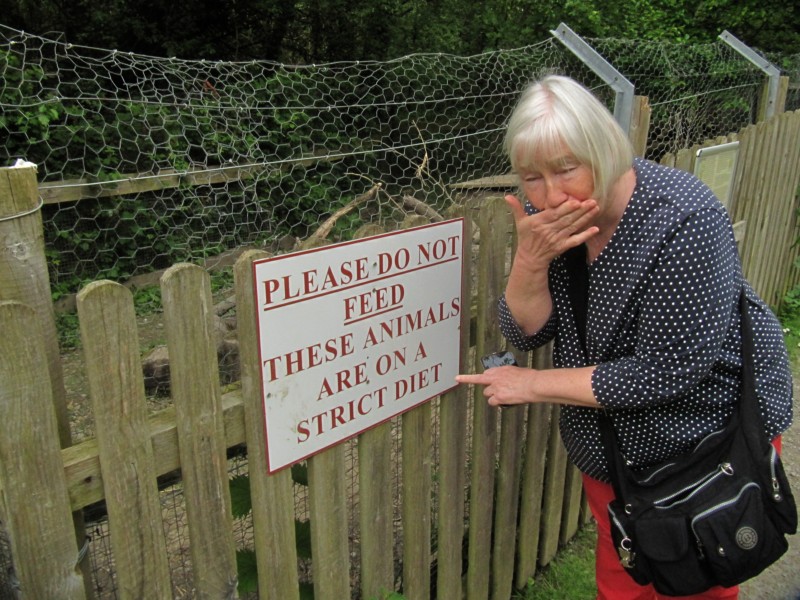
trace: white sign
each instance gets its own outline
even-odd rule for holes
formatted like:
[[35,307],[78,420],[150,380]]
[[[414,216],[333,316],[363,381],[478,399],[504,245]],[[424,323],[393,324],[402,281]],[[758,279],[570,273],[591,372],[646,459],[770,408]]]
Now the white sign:
[[714,193],[726,208],[731,209],[730,203],[733,191],[734,180],[739,150],[739,141],[727,143],[704,148],[697,150],[694,168],[694,174],[711,188]]
[[408,410],[452,388],[459,363],[460,336],[463,218],[253,262],[269,473],[277,471]]

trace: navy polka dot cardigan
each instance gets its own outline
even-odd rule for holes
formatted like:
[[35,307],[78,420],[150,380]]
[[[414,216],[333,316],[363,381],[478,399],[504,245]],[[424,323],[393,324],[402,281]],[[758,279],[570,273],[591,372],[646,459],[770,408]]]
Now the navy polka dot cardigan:
[[[612,418],[623,453],[635,468],[649,466],[687,450],[710,432],[722,428],[740,394],[741,336],[738,300],[743,283],[750,303],[755,339],[756,385],[766,432],[772,438],[785,430],[792,421],[792,383],[781,327],[772,312],[744,280],[728,214],[709,188],[689,173],[636,158],[634,165],[637,181],[634,193],[612,238],[590,267],[586,355],[580,343],[568,292],[568,279],[563,255],[551,263],[548,279],[554,307],[548,323],[536,334],[526,337],[514,320],[503,297],[499,304],[500,328],[509,341],[522,350],[532,350],[553,340],[554,367],[597,366],[592,378],[593,393]],[[559,427],[571,460],[587,475],[608,482],[596,409],[562,405]],[[535,209],[526,202],[529,214]]]

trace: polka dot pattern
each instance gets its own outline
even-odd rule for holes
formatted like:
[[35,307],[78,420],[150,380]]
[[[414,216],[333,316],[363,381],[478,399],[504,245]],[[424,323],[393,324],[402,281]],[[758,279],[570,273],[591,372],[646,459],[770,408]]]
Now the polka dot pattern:
[[[741,326],[738,301],[742,284],[745,288],[754,329],[757,392],[766,433],[772,438],[788,428],[792,419],[792,383],[781,327],[774,315],[743,278],[729,217],[709,188],[689,173],[636,158],[637,186],[613,237],[589,268],[589,294],[586,356],[581,346],[568,294],[568,278],[562,256],[550,265],[549,280],[554,309],[549,321],[539,333],[526,337],[513,319],[503,297],[499,305],[500,328],[511,343],[522,350],[532,350],[554,339],[553,361],[556,368],[598,365],[591,380],[594,396],[611,417],[623,453],[634,468],[650,466],[690,449],[704,436],[724,426],[739,396],[741,365]],[[562,406],[559,429],[571,459],[585,473],[603,481],[608,480],[596,409]]]

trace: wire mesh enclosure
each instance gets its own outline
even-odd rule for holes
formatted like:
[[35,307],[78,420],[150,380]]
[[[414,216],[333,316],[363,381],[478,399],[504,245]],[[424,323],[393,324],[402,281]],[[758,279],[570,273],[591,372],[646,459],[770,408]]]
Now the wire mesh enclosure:
[[[38,164],[52,282],[56,294],[75,292],[83,282],[102,277],[119,280],[186,260],[196,261],[247,245],[284,249],[313,233],[326,218],[351,205],[333,226],[329,241],[348,239],[365,223],[394,227],[420,203],[441,210],[451,203],[453,183],[507,172],[501,146],[504,124],[520,90],[535,77],[555,71],[581,80],[611,106],[615,100],[608,87],[554,38],[527,47],[466,57],[438,54],[411,55],[386,62],[347,62],[300,66],[263,62],[229,63],[162,58],[71,45],[0,26],[0,99],[3,161],[23,158]],[[722,42],[694,44],[594,38],[590,44],[635,85],[636,94],[648,96],[653,111],[647,154],[651,159],[752,123],[763,74]]]

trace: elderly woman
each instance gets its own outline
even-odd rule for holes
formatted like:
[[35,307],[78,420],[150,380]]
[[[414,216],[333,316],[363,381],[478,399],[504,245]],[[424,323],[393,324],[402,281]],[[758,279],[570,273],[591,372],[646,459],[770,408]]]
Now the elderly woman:
[[[505,198],[517,224],[518,246],[499,311],[502,331],[510,343],[523,350],[535,349],[554,339],[553,369],[541,370],[505,366],[489,369],[482,374],[457,376],[458,382],[482,385],[490,406],[553,401],[562,405],[559,428],[570,458],[583,474],[584,488],[598,526],[596,565],[598,598],[619,600],[659,598],[651,587],[640,586],[624,573],[610,538],[606,506],[613,497],[598,422],[598,409],[605,409],[614,424],[621,451],[635,468],[653,465],[690,449],[703,437],[725,425],[739,397],[741,374],[741,333],[738,300],[743,285],[749,301],[755,335],[756,386],[766,433],[776,439],[792,422],[791,378],[781,329],[774,315],[743,278],[729,217],[712,192],[693,175],[634,157],[628,139],[606,108],[585,88],[565,77],[548,76],[525,90],[508,123],[505,147],[525,197],[524,205],[512,194]],[[589,280],[585,337],[577,324],[569,293],[568,255],[584,248]],[[737,598],[738,588],[715,588],[691,598]]]

